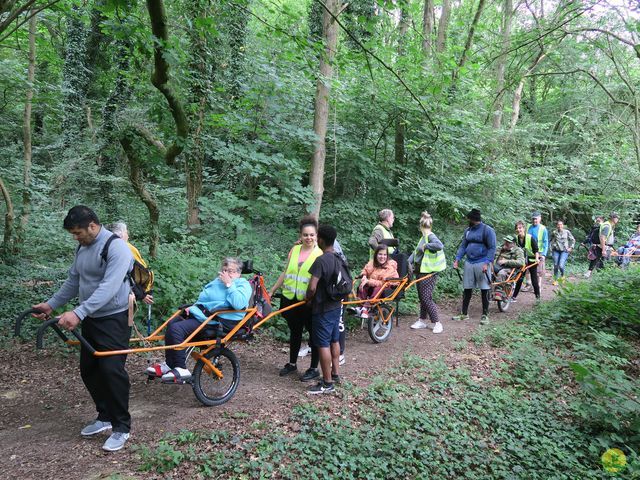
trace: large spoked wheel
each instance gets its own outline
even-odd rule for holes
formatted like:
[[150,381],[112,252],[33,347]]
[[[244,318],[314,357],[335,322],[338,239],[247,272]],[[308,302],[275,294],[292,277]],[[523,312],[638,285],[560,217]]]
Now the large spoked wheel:
[[207,406],[217,406],[223,404],[232,398],[238,386],[240,379],[240,368],[238,360],[234,353],[225,347],[209,351],[205,356],[222,374],[222,378],[220,378],[213,372],[206,371],[208,367],[201,359],[196,362],[193,372],[192,388],[197,399],[203,404]]
[[378,307],[377,306],[370,309],[368,321],[368,332],[372,340],[376,343],[381,343],[386,341],[390,336],[393,326],[393,319],[390,315],[390,309],[387,305]]
[[497,300],[497,305],[500,312],[506,312],[509,308],[512,302],[510,297],[507,297],[502,300]]

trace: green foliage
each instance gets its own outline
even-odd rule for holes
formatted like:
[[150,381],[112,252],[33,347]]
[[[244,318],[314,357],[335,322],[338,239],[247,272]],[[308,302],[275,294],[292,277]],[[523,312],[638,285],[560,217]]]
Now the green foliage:
[[[470,381],[463,373],[447,372],[446,369],[423,384],[407,384],[381,377],[374,378],[371,386],[355,397],[356,407],[340,416],[328,415],[311,403],[295,407],[290,422],[299,426],[293,436],[280,429],[255,437],[250,434],[240,435],[225,442],[213,443],[201,435],[197,450],[216,452],[193,457],[194,445],[181,445],[170,437],[161,441],[156,449],[143,449],[143,471],[166,473],[186,461],[200,473],[245,475],[248,479],[275,476],[286,478],[323,478],[336,475],[349,479],[386,477],[391,472],[400,477],[466,478],[512,478],[523,476],[530,478],[600,478],[597,462],[588,451],[589,437],[566,421],[567,408],[558,409],[551,394],[522,395],[518,390],[483,386]],[[431,365],[416,357],[407,357],[398,371],[417,373],[430,370]],[[318,463],[318,455],[322,455],[323,461]]]
[[[346,399],[339,405],[340,415],[328,413],[324,405],[309,402],[295,406],[286,426],[265,429],[258,426],[239,435],[217,430],[213,441],[203,432],[165,437],[155,448],[143,447],[141,468],[148,473],[178,475],[187,466],[203,475],[236,475],[251,478],[323,478],[337,474],[344,478],[382,478],[392,474],[402,478],[503,478],[562,479],[637,478],[640,468],[637,452],[640,445],[640,404],[637,399],[638,381],[636,336],[632,328],[608,323],[597,304],[592,303],[589,317],[575,317],[569,308],[602,296],[610,281],[618,281],[620,309],[636,308],[637,302],[626,294],[637,289],[634,281],[637,271],[605,272],[576,287],[572,296],[565,294],[514,321],[483,329],[471,339],[485,354],[497,348],[507,353],[482,362],[481,374],[475,364],[451,367],[441,360],[435,361],[406,353],[399,364],[373,378],[366,388],[341,387]],[[614,447],[624,450],[628,464],[618,477],[604,473],[599,459],[604,451]],[[462,341],[454,344],[454,350],[465,351],[470,345]],[[196,455],[192,452],[215,452]]]

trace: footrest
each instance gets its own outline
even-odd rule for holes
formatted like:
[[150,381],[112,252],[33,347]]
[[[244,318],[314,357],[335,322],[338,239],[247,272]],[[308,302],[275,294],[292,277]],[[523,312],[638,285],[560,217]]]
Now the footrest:
[[179,379],[169,380],[165,381],[161,380],[161,383],[165,385],[179,385],[192,384],[192,377],[191,377],[187,379]]

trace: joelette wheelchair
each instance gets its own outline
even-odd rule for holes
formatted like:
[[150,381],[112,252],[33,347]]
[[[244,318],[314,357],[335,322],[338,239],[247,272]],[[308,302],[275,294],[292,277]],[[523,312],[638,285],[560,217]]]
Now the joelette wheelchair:
[[507,277],[502,281],[497,281],[493,282],[490,280],[492,294],[492,298],[496,301],[499,312],[506,312],[513,301],[513,296],[515,289],[517,283],[523,275],[526,275],[527,270],[536,265],[538,265],[538,261],[533,263],[519,268],[511,268],[508,273]]
[[[301,305],[305,302],[299,302],[279,310],[271,311],[270,300],[261,272],[254,270],[250,262],[244,262],[242,274],[254,274],[250,281],[253,292],[248,308],[243,310],[223,310],[211,312],[207,319],[183,342],[177,345],[159,345],[165,338],[164,332],[171,320],[184,313],[185,306],[178,309],[150,335],[131,338],[129,343],[141,346],[124,350],[110,351],[96,351],[76,329],[70,332],[77,340],[72,340],[59,328],[57,318],[48,319],[38,328],[36,344],[37,348],[42,348],[45,331],[49,328],[53,329],[66,344],[81,345],[95,356],[99,357],[126,354],[134,354],[172,349],[186,349],[195,362],[191,379],[184,383],[190,383],[197,399],[205,406],[215,406],[223,404],[231,399],[236,392],[240,379],[240,362],[229,346],[236,341],[249,340],[256,329],[275,316]],[[222,323],[216,320],[221,313],[236,312],[244,312],[244,317],[230,329],[224,328]],[[22,313],[16,322],[16,332],[20,334],[20,326],[27,313],[41,313],[32,309]]]
[[404,296],[404,292],[415,284],[434,275],[431,274],[412,280],[406,253],[398,253],[389,256],[395,260],[398,266],[398,273],[400,278],[386,280],[373,298],[367,299],[356,299],[355,286],[351,297],[341,303],[348,307],[361,306],[368,306],[367,328],[370,337],[374,343],[383,343],[390,337],[394,322],[398,325],[399,321],[399,302]]

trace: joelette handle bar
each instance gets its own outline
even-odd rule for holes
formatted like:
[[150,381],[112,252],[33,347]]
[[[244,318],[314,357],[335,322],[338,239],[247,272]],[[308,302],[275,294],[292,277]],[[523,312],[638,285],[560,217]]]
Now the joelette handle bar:
[[[51,327],[65,343],[69,341],[68,337],[64,334],[58,325],[59,318],[52,318],[52,319],[45,321],[39,328],[37,332],[36,343],[36,348],[41,349],[43,348],[43,341],[44,333],[47,328]],[[75,329],[70,331],[82,345],[85,348],[92,354],[96,352],[95,348],[79,333]]]
[[38,314],[45,313],[38,309],[34,309],[30,308],[20,313],[17,317],[15,321],[14,328],[14,337],[21,337],[21,329],[24,319],[28,317],[32,314]]

